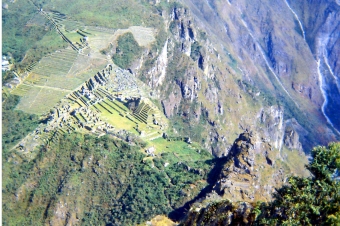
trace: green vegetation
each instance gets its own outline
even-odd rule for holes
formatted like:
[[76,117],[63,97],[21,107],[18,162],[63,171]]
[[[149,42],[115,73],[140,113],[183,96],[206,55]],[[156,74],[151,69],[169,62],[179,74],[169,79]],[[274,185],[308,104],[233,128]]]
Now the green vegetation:
[[32,17],[36,12],[36,8],[28,1],[16,1],[15,4],[10,4],[8,10],[3,10],[2,19],[3,27],[3,31],[2,35],[3,39],[3,53],[11,53],[15,61],[18,62],[22,60],[27,50],[29,49],[48,32],[41,26],[25,26],[26,24]]
[[[98,104],[95,105],[95,107],[101,111],[101,118],[105,121],[106,121],[112,125],[116,128],[120,129],[124,129],[132,133],[138,134],[135,128],[137,124],[126,117],[122,116],[118,111],[111,108],[110,107],[110,105],[105,105],[111,112],[111,113]],[[143,129],[145,127],[144,125]]]
[[63,0],[59,0],[51,2],[42,0],[33,0],[35,4],[47,11],[52,11],[57,10],[66,15],[67,16],[71,16],[73,20],[82,22],[87,25],[95,26],[99,26],[111,28],[126,28],[135,25],[142,25],[143,21],[148,27],[148,23],[152,23],[152,19],[158,15],[149,14],[151,6],[143,1],[139,2],[132,0],[121,1],[117,0],[106,2],[107,1],[96,0],[89,2],[80,0],[71,2]]
[[273,95],[272,93],[265,89],[266,88],[260,90],[260,88],[255,85],[253,85],[246,81],[241,81],[239,78],[237,81],[240,88],[247,92],[252,98],[256,100],[256,94],[259,93],[260,98],[263,104],[264,104],[267,106],[272,106],[278,104],[276,99]]
[[[29,87],[29,91],[27,93],[21,94],[20,92],[21,97],[20,101],[16,108],[17,110],[21,110],[27,113],[37,114],[41,115],[45,113],[50,109],[59,101],[66,95],[70,92],[48,89],[32,86],[34,87]],[[17,93],[17,89],[15,92]]]
[[57,50],[66,48],[68,45],[57,33],[56,31],[52,30],[50,31],[49,31],[38,41],[27,51],[26,56],[23,62],[21,62],[23,68],[24,67],[30,65],[38,61],[42,58],[48,54],[55,52]]
[[191,161],[205,160],[209,159],[210,155],[206,150],[202,149],[202,147],[198,144],[194,142],[190,144],[180,140],[175,140],[170,138],[171,141],[162,138],[158,138],[153,140],[150,142],[156,149],[158,154],[159,153],[170,153],[174,156],[178,156],[173,158],[178,159],[174,162],[190,160]]
[[45,55],[59,49],[65,48],[68,45],[52,27],[50,23],[39,13],[38,9],[41,8],[46,12],[52,15],[62,15],[59,25],[65,25],[65,29],[74,30],[81,28],[85,25],[94,26],[99,26],[109,28],[127,28],[131,26],[144,26],[156,28],[158,31],[162,30],[163,22],[156,7],[145,1],[137,2],[133,0],[104,2],[99,0],[89,2],[83,1],[78,1],[70,2],[63,0],[58,0],[53,2],[38,0],[31,1],[17,1],[9,4],[8,9],[4,9],[2,18],[3,22],[3,54],[11,53],[16,63],[14,67],[22,69],[39,60]]
[[[38,12],[35,6],[28,1],[17,1],[14,3],[10,4],[9,9],[3,11],[3,15],[2,19],[3,23],[3,53],[12,55],[15,63],[15,69],[22,69],[39,60],[45,55],[59,49],[65,48],[67,45],[54,30],[50,30],[50,26],[47,22]],[[39,23],[38,23],[36,18],[40,16],[41,17]]]
[[242,203],[233,203],[228,200],[223,200],[223,201],[212,203],[206,207],[202,209],[198,207],[199,211],[190,211],[184,220],[179,224],[180,226],[203,225],[254,225],[252,224],[247,224],[254,221],[254,215],[250,214],[249,207],[247,210],[247,206]]
[[9,149],[22,139],[29,133],[37,127],[39,120],[37,116],[14,110],[14,109],[18,103],[20,98],[18,96],[10,95],[6,97],[3,96],[2,109],[2,146],[3,154],[7,153],[8,149]]
[[225,200],[210,204],[202,209],[200,203],[194,203],[190,211],[180,225],[263,225],[340,225],[340,185],[339,181],[340,159],[340,143],[332,143],[327,147],[317,147],[313,149],[312,154],[313,160],[305,167],[311,172],[313,176],[308,178],[292,177],[289,178],[289,185],[283,187],[277,191],[272,202],[268,203],[249,204],[240,202],[232,202]]
[[152,50],[153,52],[157,52],[158,51],[160,53],[168,37],[168,34],[165,30],[163,26],[162,26],[156,37],[156,41],[152,46]]
[[142,51],[142,49],[138,44],[134,38],[132,33],[128,32],[118,38],[116,53],[113,57],[113,60],[116,65],[122,68],[126,69],[131,66],[132,62],[139,57]]
[[[140,151],[140,147],[136,145],[129,145],[123,141],[104,136],[98,138],[88,135],[74,133],[63,137],[52,145],[40,147],[37,157],[32,161],[28,162],[20,154],[13,151],[11,155],[4,159],[3,172],[3,225],[28,225],[33,224],[42,225],[48,222],[56,223],[61,221],[56,212],[60,213],[64,211],[69,212],[67,219],[70,223],[78,218],[83,225],[103,225],[107,224],[120,225],[135,225],[146,221],[159,214],[167,214],[194,198],[206,184],[207,175],[210,170],[210,166],[206,160],[210,158],[209,154],[202,151],[202,159],[185,162],[181,159],[174,159],[172,153],[159,155],[153,158],[147,157]],[[189,153],[189,149],[185,151]]]
[[227,55],[229,59],[228,65],[234,69],[235,71],[239,71],[238,67],[237,66],[238,62],[237,64],[237,61],[228,50],[224,48],[224,50],[223,48],[225,55],[226,53],[226,57]]
[[201,54],[201,51],[203,51],[202,48],[202,46],[196,41],[192,43],[191,46],[191,52],[190,56],[194,61],[198,60]]
[[327,147],[315,147],[312,152],[313,161],[305,167],[313,174],[312,178],[289,177],[289,186],[282,187],[275,195],[275,200],[267,205],[263,204],[257,211],[261,212],[258,219],[261,224],[270,225],[340,225],[340,184],[338,179],[333,177],[338,175],[340,168],[340,143],[332,143]]
[[12,71],[2,71],[2,83],[4,84],[8,82],[14,78],[15,76]]
[[[189,138],[195,141],[200,142],[203,144],[206,138],[206,133],[205,135],[207,124],[207,120],[204,114],[200,114],[200,121],[199,119],[198,123],[194,117],[196,117],[191,115],[183,116],[175,115],[170,122],[171,124],[170,128],[174,128],[178,133],[180,135],[184,137],[191,137]],[[176,135],[170,131],[171,133],[168,134],[172,135]]]

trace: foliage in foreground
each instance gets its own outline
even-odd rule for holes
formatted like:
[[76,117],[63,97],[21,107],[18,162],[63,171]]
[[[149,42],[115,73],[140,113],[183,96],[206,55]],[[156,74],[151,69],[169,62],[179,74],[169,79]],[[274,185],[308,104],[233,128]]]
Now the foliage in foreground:
[[191,209],[184,220],[181,223],[181,225],[275,225],[340,225],[340,189],[339,178],[335,178],[339,172],[340,168],[340,143],[332,143],[327,147],[315,147],[312,152],[313,161],[305,167],[312,173],[313,177],[309,178],[290,177],[288,181],[290,185],[280,188],[275,195],[274,200],[270,203],[259,203],[253,207],[248,203],[242,202],[231,202],[226,200],[211,204],[206,207],[201,209],[197,203]]
[[331,225],[340,225],[340,187],[339,180],[333,177],[340,171],[340,143],[332,143],[327,147],[315,147],[312,152],[313,161],[305,167],[313,174],[312,178],[289,177],[289,186],[285,186],[278,190],[275,196],[275,200],[267,206],[262,203],[262,211],[258,219],[261,224],[278,225],[320,225],[324,224]]

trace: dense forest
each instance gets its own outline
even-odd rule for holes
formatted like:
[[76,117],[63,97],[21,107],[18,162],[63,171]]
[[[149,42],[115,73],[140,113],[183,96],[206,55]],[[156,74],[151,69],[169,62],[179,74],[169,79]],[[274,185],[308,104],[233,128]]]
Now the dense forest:
[[313,161],[306,166],[313,176],[309,178],[293,177],[289,177],[287,185],[279,189],[274,195],[274,201],[268,204],[261,204],[257,210],[259,215],[259,223],[267,225],[340,225],[340,185],[339,181],[340,159],[340,143],[332,143],[325,147],[315,147],[312,151],[312,155]]
[[2,109],[2,146],[3,154],[7,153],[8,149],[25,137],[28,133],[32,132],[38,125],[39,119],[37,115],[28,114],[21,111],[14,110],[19,101],[20,97],[19,96],[3,94]]
[[211,161],[206,161],[212,157],[207,151],[201,150],[202,159],[191,163],[175,161],[173,153],[164,153],[153,158],[147,157],[138,142],[132,145],[122,140],[106,135],[99,138],[93,135],[77,133],[67,134],[57,141],[43,145],[29,155],[16,149],[10,150],[21,139],[36,128],[39,122],[38,117],[21,112],[13,110],[19,99],[18,97],[9,95],[3,102],[3,217],[3,225],[41,225],[58,220],[55,212],[60,210],[60,203],[67,203],[67,211],[76,213],[66,217],[68,221],[79,221],[83,224],[100,225],[125,225],[140,224],[158,214],[167,214],[179,208],[198,194],[206,185],[208,174],[211,169]]

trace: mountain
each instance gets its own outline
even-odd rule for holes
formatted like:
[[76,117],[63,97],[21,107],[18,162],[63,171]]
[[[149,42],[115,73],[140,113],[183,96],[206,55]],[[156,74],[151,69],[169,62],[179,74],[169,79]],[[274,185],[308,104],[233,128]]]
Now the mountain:
[[[180,46],[171,51],[171,47],[167,44],[168,56],[175,50],[190,56],[196,63],[190,68],[186,69],[184,79],[179,76],[177,71],[175,79],[169,72],[166,76],[171,83],[166,86],[153,83],[154,87],[158,89],[165,109],[171,109],[175,106],[183,106],[186,112],[174,112],[185,118],[205,114],[209,123],[204,131],[209,131],[210,141],[205,140],[206,147],[211,147],[211,152],[217,156],[225,155],[232,142],[236,138],[237,134],[231,132],[245,129],[259,131],[272,141],[278,149],[284,138],[284,133],[272,133],[270,129],[265,129],[260,124],[266,124],[261,117],[264,112],[270,112],[279,122],[276,131],[284,131],[285,125],[295,119],[297,123],[294,129],[299,135],[299,140],[307,151],[315,140],[326,143],[332,140],[338,139],[338,114],[333,114],[339,102],[338,91],[335,85],[339,75],[332,72],[337,70],[333,52],[337,47],[333,44],[339,39],[330,35],[324,48],[319,55],[315,52],[319,47],[318,38],[328,29],[329,34],[337,34],[339,23],[338,19],[334,19],[338,13],[339,6],[333,2],[325,3],[312,9],[324,9],[326,14],[316,22],[302,23],[298,16],[288,3],[283,1],[273,2],[260,1],[255,4],[248,4],[244,2],[200,1],[184,1],[190,10],[180,9],[175,9],[171,17],[177,26],[173,26],[174,39],[182,42]],[[164,113],[169,117],[173,117],[173,112],[169,110]],[[174,94],[181,90],[181,99]],[[153,76],[154,81],[158,79],[157,74]],[[191,106],[196,102],[200,103],[195,107]],[[201,37],[202,31],[208,34]],[[160,90],[168,90],[166,94]],[[191,123],[195,125],[195,119]],[[314,37],[313,41],[309,36]]]
[[[289,175],[310,176],[304,168],[313,146],[340,140],[340,118],[337,110],[340,106],[340,66],[339,62],[340,4],[336,1],[316,1],[306,0],[301,2],[256,0],[251,3],[246,1],[194,0],[170,1],[157,0],[141,1],[68,1],[61,0],[50,2],[33,0],[28,2],[8,1],[3,2],[3,55],[14,66],[3,74],[3,194],[4,224],[28,224],[36,221],[42,224],[107,224],[115,225],[140,224],[158,215],[167,215],[174,220],[180,220],[193,203],[200,202],[207,204],[219,200],[254,202],[271,200],[273,191],[285,184]],[[156,221],[168,221],[161,217]]]
[[333,176],[339,168],[339,161],[340,156],[339,143],[330,143],[328,147],[324,147],[318,146],[312,150],[313,159],[306,167],[313,176],[308,178],[294,177],[289,178],[288,186],[284,186],[276,190],[273,201],[264,203],[251,203],[242,201],[236,202],[230,202],[229,200],[215,201],[211,202],[206,205],[203,203],[194,203],[187,215],[180,225],[276,225],[280,225],[284,224],[293,225],[307,224],[316,225],[322,224],[335,225],[339,224],[339,197],[337,194],[339,191],[339,181]]

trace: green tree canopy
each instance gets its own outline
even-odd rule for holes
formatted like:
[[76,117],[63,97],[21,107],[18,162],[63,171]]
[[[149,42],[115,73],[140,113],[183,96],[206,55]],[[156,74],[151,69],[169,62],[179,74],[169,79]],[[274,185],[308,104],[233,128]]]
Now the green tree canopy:
[[128,32],[120,36],[118,39],[115,56],[114,54],[113,59],[113,60],[116,65],[122,68],[127,69],[131,66],[132,62],[139,57],[140,57],[142,51],[142,47],[139,46],[132,33]]
[[262,204],[260,208],[262,213],[257,217],[259,224],[270,225],[340,225],[340,184],[337,178],[340,168],[340,143],[332,143],[327,147],[315,147],[312,152],[313,161],[306,166],[313,176],[309,178],[290,177],[288,186],[283,187],[276,192],[274,201],[268,205]]

